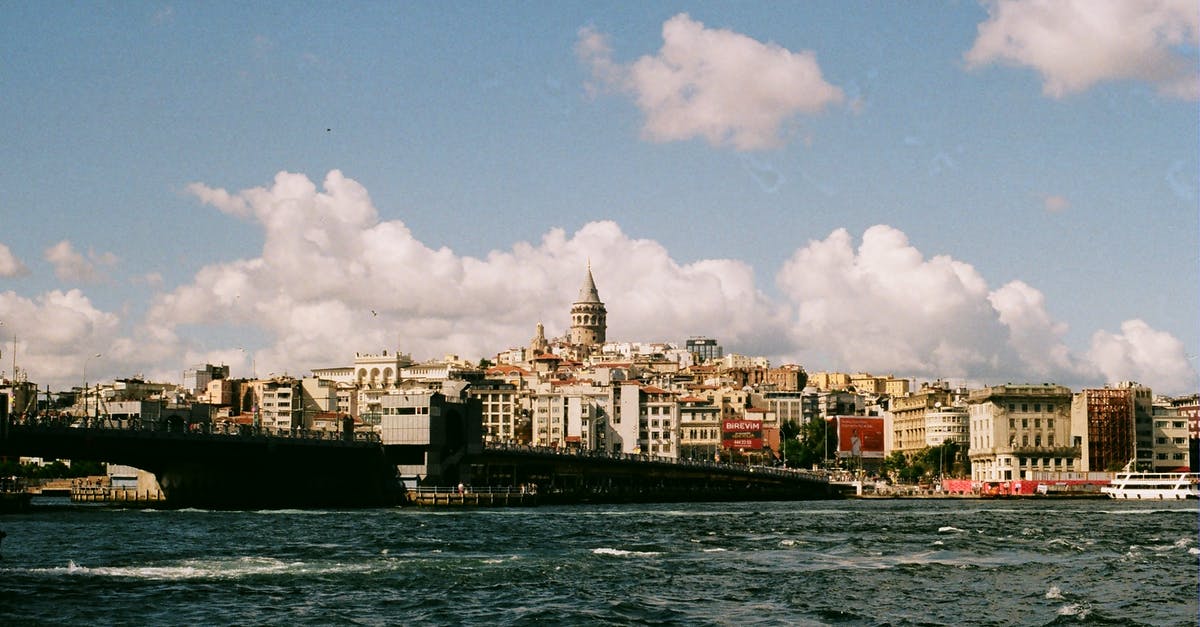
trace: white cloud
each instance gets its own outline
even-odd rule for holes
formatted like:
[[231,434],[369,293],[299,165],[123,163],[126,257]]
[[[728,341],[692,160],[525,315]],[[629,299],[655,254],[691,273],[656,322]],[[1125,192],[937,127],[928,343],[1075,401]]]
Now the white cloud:
[[[90,376],[146,375],[175,381],[183,368],[205,361],[235,365],[235,376],[276,373],[304,374],[312,368],[348,364],[356,351],[402,350],[421,360],[453,353],[472,360],[527,342],[540,321],[550,336],[567,332],[569,310],[590,259],[600,293],[609,310],[609,337],[615,340],[680,341],[690,335],[716,336],[729,351],[800,363],[811,369],[845,369],[923,378],[946,377],[987,385],[1007,381],[1051,381],[1078,388],[1132,378],[1165,394],[1194,391],[1197,377],[1178,340],[1139,321],[1126,322],[1118,335],[1097,331],[1087,354],[1073,353],[1065,344],[1066,325],[1050,316],[1043,294],[1019,280],[993,289],[971,265],[944,255],[926,256],[899,230],[883,225],[867,228],[857,246],[848,231],[838,230],[801,248],[779,269],[776,280],[783,299],[771,299],[756,286],[753,268],[738,260],[713,259],[681,264],[657,241],[629,237],[615,222],[591,222],[573,233],[553,228],[540,238],[477,258],[425,246],[398,220],[381,220],[364,187],[333,170],[319,187],[305,176],[283,172],[269,186],[231,193],[197,184],[190,188],[197,197],[225,211],[231,208],[264,231],[264,244],[256,256],[204,266],[188,283],[156,296],[142,322],[119,337],[120,316],[96,309],[80,291],[50,292],[34,300],[0,292],[0,319],[20,340],[21,364],[39,384],[59,388],[79,383],[84,354],[104,354],[88,367]],[[254,337],[253,342],[205,337],[215,327],[217,337]]]
[[810,242],[785,263],[776,280],[795,309],[791,338],[801,347],[826,353],[840,367],[928,377],[989,376],[1015,359],[1006,349],[1004,329],[989,303],[986,281],[970,266],[941,255],[928,259],[908,243],[905,234],[885,225],[868,228],[857,251],[847,230],[836,230],[826,240]]
[[459,256],[447,248],[431,249],[416,239],[401,221],[380,221],[365,189],[335,170],[328,175],[321,190],[302,174],[279,173],[271,186],[232,193],[197,184],[189,188],[197,197],[223,210],[249,217],[262,226],[266,235],[261,256],[204,267],[191,282],[157,298],[147,316],[147,326],[168,345],[187,334],[179,328],[219,319],[233,325],[254,325],[264,330],[269,346],[258,354],[259,373],[308,368],[349,361],[354,351],[398,349],[426,358],[452,353],[474,358],[528,342],[538,321],[545,322],[549,334],[566,332],[569,308],[590,258],[602,296],[610,306],[610,336],[634,339],[675,338],[681,334],[722,333],[724,339],[765,346],[773,334],[763,328],[762,318],[783,320],[769,300],[755,288],[752,269],[743,262],[713,259],[680,266],[656,241],[631,239],[613,222],[590,223],[572,235],[553,229],[536,244],[520,242],[507,251],[494,251],[483,259]]
[[1200,40],[1200,14],[1193,0],[996,0],[988,4],[989,19],[978,26],[978,38],[964,57],[969,68],[998,63],[1032,67],[1042,75],[1044,94],[1057,99],[1083,91],[1100,82],[1119,80],[1136,80],[1154,84],[1163,95],[1192,100],[1200,99],[1200,74],[1197,67],[1195,49]]
[[663,46],[656,56],[644,56],[626,67],[613,61],[607,38],[589,27],[580,31],[576,52],[592,69],[594,82],[588,89],[608,88],[630,93],[645,116],[644,135],[654,141],[667,142],[701,137],[714,146],[729,146],[742,151],[774,148],[784,143],[783,127],[799,113],[816,113],[845,99],[841,89],[825,81],[814,54],[809,51],[792,52],[773,43],[763,43],[730,30],[709,28],[681,13],[663,23]]
[[1114,334],[1101,330],[1093,334],[1091,347],[1088,356],[1102,374],[1106,382],[1134,381],[1149,385],[1154,388],[1178,393],[1195,392],[1197,375],[1193,365],[1189,361],[1182,343],[1171,334],[1153,329],[1143,321],[1134,319],[1122,323],[1120,334]]
[[[31,379],[43,386],[51,384],[56,390],[82,384],[85,355],[108,354],[109,340],[117,333],[120,321],[118,315],[98,310],[80,290],[59,291],[54,290],[32,299],[20,296],[11,291],[0,293],[0,319],[4,324],[2,337],[6,363],[10,363],[13,337],[17,342],[17,366],[23,370],[31,373]],[[101,364],[89,360],[88,371],[94,375],[101,371]]]
[[28,274],[28,268],[11,251],[8,246],[0,243],[0,277],[11,278]]
[[44,250],[44,258],[54,266],[56,276],[62,281],[89,282],[96,282],[104,279],[105,275],[99,270],[97,266],[111,266],[116,264],[118,260],[116,256],[111,253],[104,253],[98,254],[90,250],[87,257],[75,250],[69,241],[64,240]]
[[1063,339],[1068,327],[1049,316],[1043,294],[1023,282],[1015,280],[993,291],[974,267],[946,256],[924,257],[899,230],[883,225],[868,228],[857,251],[848,232],[839,230],[798,250],[782,267],[776,280],[794,308],[790,338],[796,352],[826,359],[831,367],[922,377],[948,377],[983,384],[1010,381],[1052,381],[1072,386],[1098,385],[1132,377],[1165,393],[1185,393],[1195,388],[1196,373],[1182,356],[1182,346],[1171,334],[1152,330],[1139,321],[1125,322],[1122,337],[1098,333],[1087,356],[1074,355]]

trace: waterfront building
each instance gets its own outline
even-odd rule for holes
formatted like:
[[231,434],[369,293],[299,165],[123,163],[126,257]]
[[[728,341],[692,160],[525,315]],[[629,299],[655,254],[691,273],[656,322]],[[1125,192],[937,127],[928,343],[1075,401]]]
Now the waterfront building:
[[1080,445],[1072,441],[1071,392],[1067,387],[1049,384],[1006,384],[973,391],[967,397],[970,444],[969,452],[973,481],[996,482],[1020,480],[1026,472],[1073,472],[1079,469]]
[[890,411],[893,415],[892,438],[893,450],[902,452],[908,455],[919,451],[928,445],[927,430],[927,413],[933,409],[951,406],[951,394],[949,388],[939,382],[932,384],[926,384],[916,393],[907,396],[891,398]]
[[680,432],[679,454],[681,459],[711,461],[717,459],[721,446],[721,431],[720,410],[703,397],[687,395],[678,398],[678,405]]
[[644,426],[646,445],[643,452],[653,456],[674,459],[679,458],[679,421],[677,397],[676,393],[653,386],[640,387],[641,400],[640,421]]
[[939,404],[925,410],[924,422],[925,445],[931,447],[940,446],[948,442],[952,442],[965,449],[969,443],[969,416],[967,408],[962,406],[943,406]]
[[458,480],[456,465],[465,455],[479,452],[478,444],[469,444],[465,450],[460,443],[482,443],[480,428],[481,421],[479,401],[466,395],[448,394],[427,389],[408,391],[392,390],[380,397],[380,413],[379,432],[382,444],[389,447],[389,456],[397,462],[397,474],[406,486],[427,485],[444,485]]
[[301,384],[297,380],[286,377],[279,377],[271,379],[255,381],[253,385],[256,391],[256,396],[259,400],[257,414],[260,426],[266,429],[285,431],[304,428]]
[[1117,471],[1135,459],[1138,468],[1148,468],[1153,465],[1154,433],[1152,413],[1152,391],[1135,383],[1123,383],[1116,386],[1099,389],[1085,389],[1076,395],[1072,404],[1072,427],[1076,435],[1082,436],[1081,451],[1083,471]]
[[473,382],[467,393],[480,401],[483,433],[486,442],[497,443],[509,443],[518,441],[519,421],[523,415],[521,403],[521,394],[516,384],[494,379],[486,379],[481,381]]
[[1186,467],[1192,472],[1197,472],[1197,440],[1200,440],[1200,405],[1196,394],[1190,396],[1176,399],[1162,398],[1156,399],[1152,407],[1153,433],[1153,454],[1152,471],[1157,472],[1179,471]]

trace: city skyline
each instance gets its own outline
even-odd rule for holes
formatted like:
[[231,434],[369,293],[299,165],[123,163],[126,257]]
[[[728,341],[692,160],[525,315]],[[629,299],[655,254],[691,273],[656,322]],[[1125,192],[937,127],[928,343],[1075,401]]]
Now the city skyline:
[[237,373],[303,372],[348,361],[356,351],[401,350],[420,359],[455,353],[472,360],[527,343],[539,321],[551,336],[565,335],[577,286],[590,259],[613,340],[682,342],[688,336],[716,337],[727,350],[820,369],[975,382],[1053,381],[1075,389],[1132,379],[1169,395],[1196,391],[1200,290],[1197,121],[1199,18],[1189,2],[957,4],[912,6],[778,5],[357,6],[264,4],[246,8],[136,2],[113,7],[17,5],[4,7],[0,112],[0,369],[11,373],[14,336],[18,366],[44,387],[135,375],[170,381],[194,363],[226,363]]

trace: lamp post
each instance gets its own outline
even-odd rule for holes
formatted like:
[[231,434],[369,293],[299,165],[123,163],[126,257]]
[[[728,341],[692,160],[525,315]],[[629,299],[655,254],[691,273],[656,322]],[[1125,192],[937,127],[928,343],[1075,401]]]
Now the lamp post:
[[88,401],[87,402],[88,396],[87,365],[89,360],[93,358],[98,358],[102,357],[102,353],[95,353],[97,354],[86,356],[83,365],[83,386],[82,390],[83,396],[83,414],[85,418],[87,417]]

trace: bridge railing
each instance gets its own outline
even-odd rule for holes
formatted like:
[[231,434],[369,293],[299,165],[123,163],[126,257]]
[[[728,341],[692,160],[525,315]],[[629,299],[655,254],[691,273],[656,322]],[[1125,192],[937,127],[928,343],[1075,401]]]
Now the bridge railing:
[[829,482],[828,472],[760,465],[751,465],[701,460],[677,459],[646,454],[614,453],[605,451],[587,450],[568,448],[544,447],[511,443],[485,443],[485,450],[520,452],[549,456],[609,459],[614,460],[666,464],[688,467],[705,468],[725,471],[740,470],[757,474],[790,478],[806,478],[814,481]]
[[456,487],[423,487],[409,488],[408,491],[419,495],[452,494],[465,494],[504,495],[524,495],[536,493],[536,487],[531,486],[523,487],[490,487],[492,486],[478,487],[464,486],[461,490]]
[[10,416],[10,426],[47,430],[77,429],[122,432],[159,433],[181,436],[246,438],[274,438],[329,441],[380,442],[379,434],[371,432],[355,432],[352,438],[346,438],[342,432],[310,429],[281,429],[222,422],[173,423],[165,419],[140,418],[122,419],[107,417],[82,417],[64,415],[48,415]]

